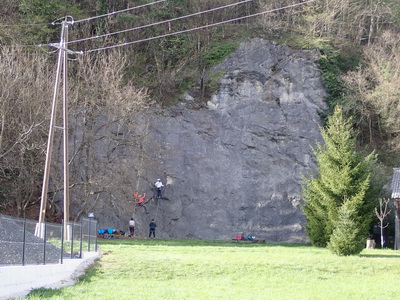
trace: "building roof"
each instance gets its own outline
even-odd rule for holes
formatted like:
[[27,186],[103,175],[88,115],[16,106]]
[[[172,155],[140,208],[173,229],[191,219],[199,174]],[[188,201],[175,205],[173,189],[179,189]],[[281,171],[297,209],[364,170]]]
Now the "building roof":
[[400,199],[400,168],[394,168],[391,188],[392,192],[391,198],[394,199]]

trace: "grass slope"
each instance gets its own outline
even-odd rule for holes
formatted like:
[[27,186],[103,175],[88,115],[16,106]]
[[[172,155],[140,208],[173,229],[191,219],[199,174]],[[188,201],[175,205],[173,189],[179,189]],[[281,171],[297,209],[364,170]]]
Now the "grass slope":
[[400,275],[400,252],[391,250],[365,250],[358,256],[340,257],[332,254],[327,250],[304,245],[265,244],[190,240],[156,240],[131,239],[101,241],[103,255],[92,269],[73,286],[58,290],[44,289],[33,290],[28,299],[216,299],[372,299],[400,299],[400,286],[398,282]]

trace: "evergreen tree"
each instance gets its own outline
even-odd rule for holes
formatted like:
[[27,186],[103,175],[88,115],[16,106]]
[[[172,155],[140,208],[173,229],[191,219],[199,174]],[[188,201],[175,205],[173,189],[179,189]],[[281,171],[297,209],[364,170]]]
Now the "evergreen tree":
[[360,230],[353,218],[354,212],[351,208],[344,205],[340,208],[338,213],[339,217],[337,222],[335,222],[335,228],[328,244],[328,248],[334,253],[340,255],[347,255],[358,254],[363,250],[365,238],[359,238],[360,234]]
[[[330,248],[335,250],[341,248],[346,249],[346,244],[353,244],[357,245],[367,237],[369,226],[373,217],[373,210],[376,204],[376,188],[371,183],[371,166],[377,161],[374,153],[364,157],[356,151],[356,141],[351,132],[351,120],[345,120],[341,107],[337,106],[333,114],[328,120],[328,127],[320,130],[324,141],[323,145],[318,143],[315,152],[319,174],[305,180],[303,187],[303,198],[305,202],[303,208],[307,221],[307,232],[312,244],[325,247],[330,243]],[[352,232],[348,232],[344,229],[347,225]],[[360,247],[352,247],[358,251]],[[334,233],[335,239],[331,241]]]

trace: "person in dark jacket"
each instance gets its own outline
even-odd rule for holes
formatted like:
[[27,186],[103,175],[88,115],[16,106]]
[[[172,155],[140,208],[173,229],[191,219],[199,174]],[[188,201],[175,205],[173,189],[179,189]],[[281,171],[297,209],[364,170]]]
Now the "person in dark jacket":
[[153,218],[149,225],[150,230],[149,233],[149,237],[150,239],[152,234],[153,234],[153,238],[155,238],[155,234],[157,225],[156,224]]

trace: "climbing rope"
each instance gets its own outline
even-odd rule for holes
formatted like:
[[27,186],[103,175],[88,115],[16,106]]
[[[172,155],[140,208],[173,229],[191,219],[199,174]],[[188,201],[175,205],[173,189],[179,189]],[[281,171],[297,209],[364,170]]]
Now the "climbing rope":
[[[140,161],[139,166],[137,170],[136,192],[133,194],[139,196],[138,190],[139,192],[140,180],[142,176],[143,166],[144,159],[143,140],[142,140],[140,144]],[[136,204],[137,197],[134,196],[134,203],[133,216],[135,216],[136,212],[141,207]],[[145,133],[144,137],[147,137],[148,127],[149,127],[149,123],[150,122],[146,121]],[[148,212],[145,206],[143,204],[143,208],[144,208],[146,213],[148,213]]]
[[157,205],[155,217],[155,220],[157,220],[158,209],[160,201],[159,200],[161,199],[157,199]]
[[[142,175],[143,165],[144,158],[144,154],[143,145],[144,141],[142,140],[140,144],[140,163],[137,171],[137,175],[136,190],[137,192],[139,189],[140,179]],[[147,136],[148,129],[149,125],[149,123],[147,120],[146,125],[144,138],[148,137]]]

